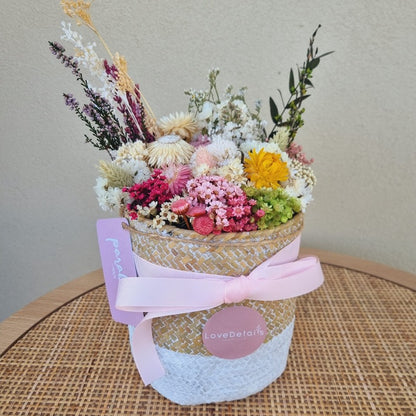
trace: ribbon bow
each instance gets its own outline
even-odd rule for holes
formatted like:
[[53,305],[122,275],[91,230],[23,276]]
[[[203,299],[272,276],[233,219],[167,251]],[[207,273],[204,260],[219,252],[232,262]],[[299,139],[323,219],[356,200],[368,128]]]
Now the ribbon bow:
[[131,339],[133,356],[137,367],[144,383],[149,384],[165,374],[153,341],[151,324],[153,318],[177,314],[187,313],[210,309],[223,304],[238,303],[246,299],[265,301],[275,301],[303,295],[319,287],[323,281],[323,276],[319,261],[316,257],[308,257],[296,260],[299,251],[300,237],[297,237],[293,242],[257,267],[247,276],[234,277],[183,271],[155,265],[135,255],[136,266],[140,277],[127,277],[119,281],[116,306],[119,310],[135,312],[148,312],[134,329]]

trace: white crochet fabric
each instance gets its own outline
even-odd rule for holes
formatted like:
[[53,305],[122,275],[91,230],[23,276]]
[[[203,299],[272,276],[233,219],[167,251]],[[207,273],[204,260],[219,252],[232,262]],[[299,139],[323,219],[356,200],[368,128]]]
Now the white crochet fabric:
[[181,353],[157,346],[157,350],[166,374],[161,378],[152,383],[152,387],[165,397],[173,402],[183,405],[192,405],[241,399],[261,391],[281,375],[286,366],[294,325],[294,319],[281,333],[268,342],[261,345],[253,354],[237,359],[224,359],[213,356],[194,355]]

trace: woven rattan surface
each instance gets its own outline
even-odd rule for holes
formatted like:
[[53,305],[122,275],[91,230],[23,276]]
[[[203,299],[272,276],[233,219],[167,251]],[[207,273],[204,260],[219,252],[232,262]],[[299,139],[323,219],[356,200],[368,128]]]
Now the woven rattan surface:
[[415,383],[416,361],[415,347],[416,333],[416,294],[410,290],[366,274],[334,266],[322,265],[327,282],[319,289],[297,300],[295,331],[287,369],[280,378],[262,392],[246,399],[234,402],[185,407],[170,403],[151,388],[143,386],[130,354],[126,328],[112,321],[109,315],[104,287],[99,287],[64,306],[38,324],[8,350],[0,359],[0,415],[159,415],[180,416],[301,415],[416,415],[416,387]]

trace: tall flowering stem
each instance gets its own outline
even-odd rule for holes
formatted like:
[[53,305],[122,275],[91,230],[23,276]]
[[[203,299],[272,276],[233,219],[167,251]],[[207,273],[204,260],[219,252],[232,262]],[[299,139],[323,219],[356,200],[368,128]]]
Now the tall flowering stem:
[[[117,53],[113,54],[94,24],[91,18],[89,10],[94,0],[88,2],[83,0],[61,0],[61,6],[65,14],[72,18],[75,18],[78,25],[83,24],[93,31],[104,47],[111,58],[117,71],[117,84],[120,91],[127,94],[127,92],[136,97],[136,101],[140,103],[143,101],[143,106],[148,111],[142,111],[143,115],[151,119],[155,122],[155,117],[151,108],[144,96],[138,89],[130,77],[127,71],[127,63],[124,57]],[[134,114],[134,109],[125,108]]]
[[[289,88],[290,96],[287,102],[284,102],[282,94],[278,89],[283,105],[283,110],[279,112],[278,107],[271,96],[269,100],[271,117],[274,123],[274,126],[268,137],[270,139],[278,132],[279,127],[286,127],[289,133],[288,146],[292,143],[300,127],[304,126],[304,121],[301,117],[305,110],[302,106],[304,101],[311,95],[306,92],[313,87],[311,80],[313,71],[319,64],[321,58],[334,52],[331,51],[318,56],[318,48],[314,48],[315,37],[321,25],[319,25],[310,39],[309,46],[307,50],[306,59],[301,68],[297,70],[298,80],[296,84],[293,69],[290,69],[289,80]],[[289,114],[286,120],[283,117],[287,110]]]
[[110,56],[113,58],[113,56],[108,46],[96,28],[92,21],[89,11],[90,7],[94,0],[92,0],[89,2],[81,0],[73,1],[75,0],[61,0],[61,6],[65,14],[70,17],[75,18],[78,25],[84,24],[95,33]]
[[[150,132],[146,123],[146,115],[144,107],[140,100],[141,95],[138,84],[134,86],[134,94],[128,91],[125,92],[124,97],[115,94],[114,99],[117,104],[117,109],[122,115],[126,126],[125,130],[131,142],[134,142],[138,140],[142,140],[146,143],[154,141],[156,137]],[[104,67],[107,75],[117,82],[119,75],[118,69],[115,65],[111,65],[104,59]]]
[[74,58],[66,55],[63,46],[56,42],[49,42],[51,52],[67,67],[71,68],[72,72],[80,83],[86,95],[90,102],[81,108],[77,100],[70,94],[64,94],[65,102],[68,107],[75,112],[80,119],[85,123],[95,139],[95,140],[85,134],[86,141],[101,150],[105,150],[111,155],[110,150],[115,151],[124,143],[128,141],[127,137],[115,114],[111,105],[108,101],[92,90],[88,85],[88,83],[84,78]]

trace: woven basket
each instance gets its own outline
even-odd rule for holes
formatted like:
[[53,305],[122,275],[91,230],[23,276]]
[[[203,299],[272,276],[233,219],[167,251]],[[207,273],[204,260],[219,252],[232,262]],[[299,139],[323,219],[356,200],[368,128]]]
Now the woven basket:
[[[295,299],[281,301],[267,302],[247,300],[237,304],[256,309],[266,321],[268,333],[264,343],[253,353],[239,359],[225,359],[214,356],[206,349],[202,341],[202,329],[209,318],[224,307],[221,306],[203,311],[153,319],[153,338],[166,375],[152,383],[153,388],[172,401],[184,405],[188,405],[241,399],[262,390],[282,374],[285,368],[294,325],[295,309]],[[298,214],[285,224],[270,230],[203,236],[193,231],[164,226],[162,231],[153,229],[149,220],[130,220],[130,229],[133,251],[142,258],[158,265],[181,270],[203,273],[234,276],[247,275],[257,266],[285,247],[299,236],[303,226],[303,214]]]

